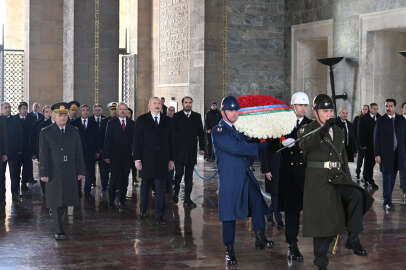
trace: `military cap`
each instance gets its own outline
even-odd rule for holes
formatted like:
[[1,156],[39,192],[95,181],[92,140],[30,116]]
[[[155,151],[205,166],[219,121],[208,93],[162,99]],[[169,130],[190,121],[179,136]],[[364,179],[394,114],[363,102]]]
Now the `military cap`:
[[69,110],[69,104],[64,102],[59,102],[61,103],[57,103],[53,105],[52,104],[51,110],[56,113],[64,114],[68,114]]
[[229,110],[239,110],[240,108],[239,102],[238,101],[235,97],[231,96],[224,97],[221,103],[221,109],[222,111]]
[[333,101],[330,96],[329,96],[325,94],[320,94],[316,96],[313,101],[313,108],[314,110],[325,109],[334,109],[334,105]]
[[111,110],[116,110],[117,108],[117,102],[111,102],[107,104],[107,108]]
[[73,110],[77,111],[79,109],[80,105],[80,103],[76,101],[72,101],[68,103],[68,106],[69,110]]

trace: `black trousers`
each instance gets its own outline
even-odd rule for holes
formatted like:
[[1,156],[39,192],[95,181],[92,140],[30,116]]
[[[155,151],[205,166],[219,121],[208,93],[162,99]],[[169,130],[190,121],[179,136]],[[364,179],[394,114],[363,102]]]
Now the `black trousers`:
[[180,188],[180,184],[182,180],[183,174],[184,176],[185,190],[184,189],[185,194],[184,201],[186,202],[191,200],[190,196],[192,191],[193,183],[193,176],[194,164],[186,164],[177,162],[176,164],[175,162],[175,175],[174,196],[178,196]]
[[6,177],[5,175],[6,171],[7,161],[5,162],[1,161],[0,176],[0,202],[4,202],[5,201],[6,191]]
[[364,162],[365,156],[365,150],[359,149],[358,152],[357,163],[356,172],[357,176],[359,176],[361,172],[361,168]]
[[367,149],[365,152],[365,159],[364,163],[363,176],[364,180],[368,183],[374,183],[373,176],[373,171],[375,164],[375,157],[374,153],[372,149]]
[[92,184],[94,184],[96,180],[95,177],[95,162],[97,162],[93,159],[88,159],[90,160],[86,160],[86,167],[87,175],[86,175],[84,191],[86,195],[90,194]]
[[20,180],[22,160],[23,159],[16,159],[10,160],[8,161],[9,167],[10,176],[11,184],[11,191],[13,195],[19,195],[20,191]]
[[156,218],[162,217],[164,215],[165,207],[165,195],[167,182],[167,178],[145,178],[147,179],[142,179],[141,188],[141,200],[140,209],[142,213],[146,213],[148,206],[149,196],[151,192],[152,185],[156,186],[155,187],[155,200]]
[[298,212],[285,212],[285,226],[286,226],[285,230],[285,234],[287,243],[291,244],[295,244],[299,241],[298,240],[297,238],[299,233],[300,215],[300,211],[296,211]]
[[[337,186],[338,191],[339,191],[344,208],[346,217],[346,226],[347,230],[350,234],[357,235],[363,230],[363,211],[364,207],[363,202],[363,196],[360,190],[354,187],[348,186]],[[326,267],[328,264],[328,254],[329,246],[331,242],[335,236],[331,236],[329,237],[315,237],[314,240],[314,264],[319,267]]]
[[211,134],[207,133],[207,158],[209,159],[213,159],[214,157],[213,145],[212,140]]
[[123,157],[124,158],[111,158],[111,181],[109,189],[109,193],[110,203],[114,202],[116,191],[118,190],[120,195],[119,196],[120,202],[125,202],[127,190],[129,175],[131,165],[130,163],[132,158],[128,157],[127,158]]
[[32,181],[33,179],[33,164],[32,157],[30,156],[24,156],[22,160],[22,183],[24,184]]
[[64,224],[64,219],[67,209],[67,207],[56,207],[51,209],[52,211],[52,216],[54,220],[55,224],[55,232],[59,234],[62,233],[64,233],[64,229],[63,222]]
[[100,160],[102,161],[99,161],[99,168],[101,181],[102,189],[103,191],[107,190],[107,188],[109,181],[109,176],[111,169],[110,164],[107,164],[104,160]]

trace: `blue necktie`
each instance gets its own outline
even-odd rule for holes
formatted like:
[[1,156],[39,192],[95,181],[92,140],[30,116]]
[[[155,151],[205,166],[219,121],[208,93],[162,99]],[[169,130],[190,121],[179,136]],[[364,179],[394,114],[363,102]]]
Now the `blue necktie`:
[[159,123],[158,122],[158,117],[156,116],[153,118],[155,119],[154,122],[154,127],[158,127]]

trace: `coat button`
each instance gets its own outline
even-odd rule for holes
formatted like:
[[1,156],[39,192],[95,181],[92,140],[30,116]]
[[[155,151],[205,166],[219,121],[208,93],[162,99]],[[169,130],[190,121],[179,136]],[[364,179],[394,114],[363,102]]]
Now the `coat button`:
[[303,154],[303,151],[301,149],[300,154]]
[[290,154],[293,155],[294,154],[291,150]]
[[330,156],[332,156],[332,153],[330,153]]
[[291,162],[291,166],[294,166],[294,164],[295,163]]
[[331,183],[333,181],[330,179],[327,181]]
[[301,163],[300,161],[300,165],[303,165],[302,161]]

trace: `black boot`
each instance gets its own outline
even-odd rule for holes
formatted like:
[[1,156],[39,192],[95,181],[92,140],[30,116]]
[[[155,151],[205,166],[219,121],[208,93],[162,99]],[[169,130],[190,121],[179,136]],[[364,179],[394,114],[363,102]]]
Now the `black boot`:
[[255,232],[256,236],[256,241],[255,245],[256,249],[261,249],[261,250],[265,248],[272,248],[274,245],[273,241],[267,239],[264,233],[264,231],[257,231]]
[[229,265],[237,265],[237,260],[235,254],[233,245],[226,245],[225,260],[226,264]]
[[352,249],[354,253],[355,254],[359,256],[366,256],[368,255],[367,250],[363,248],[360,242],[359,238],[357,234],[350,234],[347,240],[346,244],[346,248],[348,249]]
[[297,245],[297,243],[291,243],[293,244],[289,244],[288,251],[288,259],[297,261],[299,262],[303,262],[304,259],[303,256],[300,251]]

